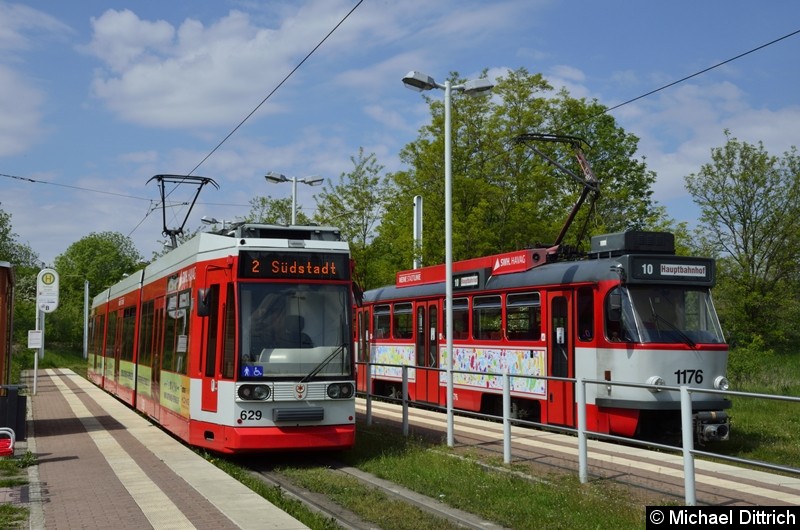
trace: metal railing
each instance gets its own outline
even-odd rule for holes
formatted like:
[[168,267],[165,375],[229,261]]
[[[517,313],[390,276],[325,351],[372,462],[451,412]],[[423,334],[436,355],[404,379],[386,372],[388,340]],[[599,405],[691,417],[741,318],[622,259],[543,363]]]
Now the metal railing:
[[[588,439],[619,441],[639,446],[681,453],[683,457],[684,487],[685,505],[696,506],[695,456],[704,456],[800,476],[800,468],[779,465],[757,460],[739,458],[695,449],[691,394],[698,393],[766,399],[800,403],[800,397],[705,389],[682,386],[652,385],[604,380],[582,379],[547,376],[534,376],[517,374],[452,370],[448,374],[463,374],[499,378],[502,382],[502,416],[459,410],[462,415],[493,420],[502,419],[504,463],[508,464],[512,462],[511,424],[527,426],[578,435],[578,470],[580,482],[587,483],[589,475],[588,466]],[[681,427],[682,436],[680,447],[596,432],[587,429],[586,384],[641,388],[656,391],[676,391],[680,393]],[[577,411],[577,429],[512,418],[511,413],[511,378],[517,378],[569,382],[575,384]],[[369,381],[374,379],[373,369],[377,366],[399,369],[401,373],[402,397],[379,396],[383,400],[402,404],[402,430],[404,437],[409,435],[409,369],[419,369],[431,372],[447,372],[441,368],[366,362],[358,362],[357,365],[366,367]],[[372,400],[371,385],[367,385],[367,391],[363,393],[366,401],[366,421],[369,426],[372,422]],[[445,407],[425,402],[425,407],[445,411]],[[448,432],[448,441],[453,437]]]

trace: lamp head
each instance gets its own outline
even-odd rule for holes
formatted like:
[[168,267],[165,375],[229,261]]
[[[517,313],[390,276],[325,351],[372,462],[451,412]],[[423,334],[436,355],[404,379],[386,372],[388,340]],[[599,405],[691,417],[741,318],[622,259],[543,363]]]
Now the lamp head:
[[270,172],[265,175],[265,179],[270,182],[276,183],[280,183],[290,181],[285,175],[273,172]]
[[416,71],[410,71],[402,80],[406,87],[419,92],[426,90],[430,90],[439,86],[431,76]]
[[316,186],[321,184],[324,182],[324,178],[320,177],[304,177],[306,178],[299,179],[298,182],[301,182],[311,186]]
[[485,78],[481,78],[473,80],[466,81],[463,85],[463,90],[465,94],[475,95],[491,90],[494,86],[492,82]]

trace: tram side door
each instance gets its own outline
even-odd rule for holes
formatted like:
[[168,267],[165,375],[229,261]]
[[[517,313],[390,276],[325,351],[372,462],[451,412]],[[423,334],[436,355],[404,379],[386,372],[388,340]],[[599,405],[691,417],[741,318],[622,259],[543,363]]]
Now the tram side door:
[[[548,358],[548,376],[569,378],[574,376],[574,346],[571,342],[572,335],[571,330],[574,325],[570,320],[572,300],[572,293],[568,291],[548,292],[549,323]],[[574,383],[566,381],[548,380],[547,401],[547,419],[548,423],[564,425],[574,425]]]
[[438,306],[434,303],[418,304],[416,311],[415,323],[416,329],[416,351],[417,355],[416,380],[416,400],[425,402],[438,404],[439,396],[439,373],[438,369],[439,363],[438,338]]
[[358,354],[356,367],[357,379],[357,387],[358,391],[365,392],[368,384],[367,379],[367,375],[369,371],[367,363],[370,359],[369,328],[369,310],[366,308],[358,308],[356,311],[356,343]]
[[154,403],[152,415],[157,421],[160,420],[161,405],[160,398],[161,361],[163,357],[164,343],[164,330],[166,319],[166,296],[158,296],[155,301],[155,314],[154,321],[152,362],[151,379],[151,395]]
[[224,302],[219,284],[215,283],[210,285],[205,294],[206,299],[203,303],[208,306],[208,315],[203,319],[204,331],[204,338],[201,350],[202,381],[201,402],[201,410],[211,412],[218,412],[218,369],[220,353],[222,349],[222,339],[224,335],[222,331]]

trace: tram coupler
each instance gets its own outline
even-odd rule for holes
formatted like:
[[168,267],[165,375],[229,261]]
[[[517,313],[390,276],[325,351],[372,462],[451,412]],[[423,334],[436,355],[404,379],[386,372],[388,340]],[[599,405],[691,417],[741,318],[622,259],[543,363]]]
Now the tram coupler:
[[726,441],[729,439],[730,431],[729,419],[727,413],[723,411],[702,411],[694,414],[694,423],[696,440],[701,444],[708,442]]

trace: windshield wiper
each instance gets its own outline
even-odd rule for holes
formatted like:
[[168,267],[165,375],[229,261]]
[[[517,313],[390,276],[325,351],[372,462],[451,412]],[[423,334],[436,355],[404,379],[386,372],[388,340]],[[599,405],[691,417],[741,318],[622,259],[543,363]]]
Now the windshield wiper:
[[322,361],[310,372],[299,382],[303,383],[307,382],[316,375],[324,368],[339,354],[344,352],[346,346],[347,345],[343,343],[338,347]]
[[[656,312],[652,299],[649,299],[652,315],[656,322],[662,322],[678,334],[681,339],[688,345],[692,348],[696,347],[696,343],[689,337],[679,328],[674,324],[670,321]],[[659,335],[661,333],[659,329]]]

